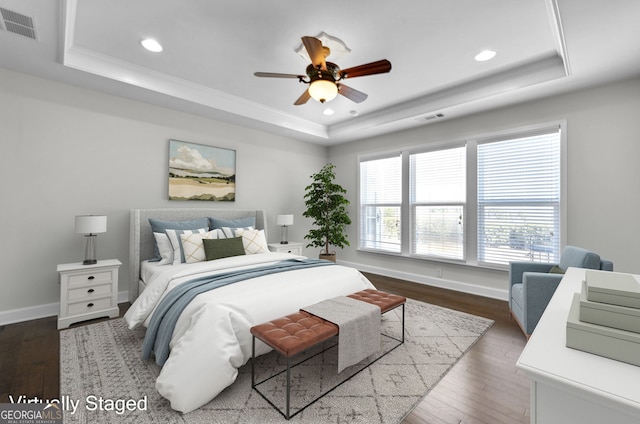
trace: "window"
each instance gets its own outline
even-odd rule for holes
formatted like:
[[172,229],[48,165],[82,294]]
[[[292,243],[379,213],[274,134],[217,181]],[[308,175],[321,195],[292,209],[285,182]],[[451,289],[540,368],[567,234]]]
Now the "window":
[[561,191],[560,158],[560,131],[524,137],[486,143],[478,145],[477,191],[478,197],[478,261],[491,264],[507,264],[511,260],[530,260],[538,262],[558,262],[560,254],[560,195]]
[[401,253],[401,226],[402,176],[401,155],[385,158],[360,162],[360,225],[359,244],[360,248],[377,250],[397,253]]
[[416,255],[431,256],[456,260],[464,260],[464,225],[466,190],[466,161],[465,146],[414,154],[410,155],[410,198],[412,233],[411,253]]
[[558,262],[564,237],[566,215],[564,211],[564,149],[563,122],[504,133],[481,139],[471,139],[429,148],[416,148],[399,154],[359,159],[359,249],[441,261],[449,261],[477,266],[505,269],[510,261]]

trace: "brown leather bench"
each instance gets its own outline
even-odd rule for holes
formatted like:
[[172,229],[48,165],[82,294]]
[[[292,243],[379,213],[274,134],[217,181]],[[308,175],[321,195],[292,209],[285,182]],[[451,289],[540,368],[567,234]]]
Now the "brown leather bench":
[[[276,409],[288,419],[295,415],[327,393],[339,386],[339,384],[300,409],[294,414],[290,416],[290,358],[324,342],[339,334],[339,327],[333,323],[304,311],[300,311],[295,313],[254,326],[249,330],[253,336],[252,357],[252,387]],[[287,379],[286,412],[283,412],[255,387],[267,380],[256,383],[254,366],[255,350],[255,338],[260,340],[275,350],[287,360]],[[379,306],[383,314],[402,305],[402,334],[400,339],[389,336],[400,343],[396,347],[404,342],[404,305],[406,301],[405,297],[372,289],[368,289],[347,296],[355,299]]]

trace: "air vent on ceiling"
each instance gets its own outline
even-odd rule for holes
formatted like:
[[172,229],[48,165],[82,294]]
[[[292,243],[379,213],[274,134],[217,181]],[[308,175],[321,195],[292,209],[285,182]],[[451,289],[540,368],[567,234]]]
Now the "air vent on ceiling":
[[33,19],[25,15],[0,7],[0,13],[2,17],[2,25],[7,31],[36,40],[37,40]]
[[442,118],[444,117],[444,114],[440,113],[435,114],[417,118],[417,120],[422,121],[429,121]]

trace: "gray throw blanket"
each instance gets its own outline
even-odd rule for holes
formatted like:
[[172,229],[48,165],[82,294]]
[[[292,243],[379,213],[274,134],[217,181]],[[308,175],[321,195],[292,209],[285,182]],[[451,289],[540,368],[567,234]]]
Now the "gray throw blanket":
[[338,373],[347,368],[380,351],[380,331],[381,311],[378,306],[348,297],[342,296],[326,300],[301,309],[307,312],[331,322],[339,326],[338,345]]
[[169,346],[176,323],[185,307],[198,295],[216,288],[253,278],[271,274],[313,267],[335,265],[329,261],[313,259],[306,259],[300,260],[292,259],[278,262],[274,264],[197,278],[184,283],[171,290],[161,301],[156,308],[146,331],[142,349],[142,359],[148,359],[153,351],[157,365],[163,366],[169,355]]

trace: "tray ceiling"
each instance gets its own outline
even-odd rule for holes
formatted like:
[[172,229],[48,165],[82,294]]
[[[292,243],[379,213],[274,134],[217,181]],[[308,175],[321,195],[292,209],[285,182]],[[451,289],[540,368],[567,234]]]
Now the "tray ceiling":
[[[0,66],[105,92],[326,145],[422,125],[634,75],[640,72],[640,2],[627,0],[608,3],[574,0],[461,0],[450,2],[427,0],[349,2],[328,0],[321,3],[252,2],[250,7],[244,2],[152,0],[84,0],[0,0],[0,8],[32,19],[34,38],[10,30],[10,19],[0,22]],[[359,105],[341,96],[323,105],[312,100],[300,107],[292,104],[307,87],[294,79],[255,78],[254,71],[302,74],[309,62],[296,52],[304,35],[316,36],[324,32],[342,40],[351,52],[330,60],[345,68],[386,58],[394,65],[390,73],[348,80],[346,84],[369,95],[368,99]],[[140,46],[141,39],[152,36],[164,46],[162,53],[150,53]],[[477,63],[473,57],[485,48],[497,51],[495,59]],[[331,116],[322,112],[331,108]]]

